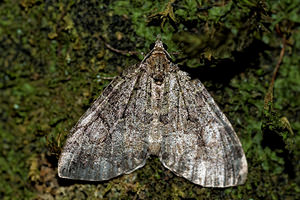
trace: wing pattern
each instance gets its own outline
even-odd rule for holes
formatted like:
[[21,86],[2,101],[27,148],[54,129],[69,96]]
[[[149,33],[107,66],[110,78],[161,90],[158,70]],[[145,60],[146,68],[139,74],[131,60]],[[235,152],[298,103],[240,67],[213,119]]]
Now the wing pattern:
[[[147,157],[147,144],[144,139],[149,129],[149,118],[152,117],[145,112],[141,112],[140,108],[147,108],[147,99],[149,99],[149,92],[147,92],[147,75],[144,71],[136,70],[129,73],[125,73],[122,77],[116,78],[105,90],[102,96],[99,97],[81,118],[72,130],[60,157],[58,167],[59,176],[64,178],[95,181],[107,180],[121,174],[128,173],[143,166]],[[139,98],[139,102],[134,100]]]
[[165,107],[161,109],[167,111],[168,115],[162,123],[166,130],[171,130],[162,133],[163,137],[161,146],[160,159],[164,165],[166,167],[178,175],[183,177],[197,184],[207,187],[226,187],[244,183],[247,175],[247,162],[241,145],[229,121],[220,110],[210,95],[200,81],[192,82],[185,72],[179,71],[172,73],[167,78],[169,91],[165,100],[170,102],[164,103]]

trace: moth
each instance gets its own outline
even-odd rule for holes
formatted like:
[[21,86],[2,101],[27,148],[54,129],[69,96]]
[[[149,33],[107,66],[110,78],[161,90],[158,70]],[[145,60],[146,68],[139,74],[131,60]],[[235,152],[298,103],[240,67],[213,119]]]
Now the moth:
[[152,155],[158,156],[164,167],[192,182],[205,187],[228,187],[243,184],[246,180],[248,168],[246,158],[240,142],[232,126],[203,85],[199,80],[191,80],[187,73],[179,69],[177,65],[171,62],[171,56],[166,50],[160,38],[158,38],[153,48],[144,58],[141,63],[134,65],[123,72],[121,76],[115,78],[107,87],[71,130],[58,162],[58,175],[62,178],[92,181],[100,181],[107,180],[123,174],[128,174],[144,166],[148,157]]

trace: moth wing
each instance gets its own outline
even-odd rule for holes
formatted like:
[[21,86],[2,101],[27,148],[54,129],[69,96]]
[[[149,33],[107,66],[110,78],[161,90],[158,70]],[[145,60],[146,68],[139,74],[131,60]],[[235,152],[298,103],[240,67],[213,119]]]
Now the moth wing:
[[96,181],[108,180],[119,175],[129,173],[145,165],[148,154],[148,148],[147,144],[144,140],[149,129],[149,116],[140,110],[147,102],[148,95],[147,90],[147,83],[148,79],[146,73],[134,68],[124,73],[122,77],[118,77],[105,89],[103,93],[86,112],[72,129],[61,154],[58,165],[58,175],[63,178]]
[[196,83],[191,81],[185,72],[179,71],[170,74],[166,79],[166,88],[170,88],[165,93],[165,99],[162,116],[161,118],[163,137],[161,146],[160,159],[164,166],[172,171],[176,174],[204,187],[227,187],[242,184],[245,182],[247,174],[247,162],[240,142],[232,126],[226,117],[221,111],[200,81]]

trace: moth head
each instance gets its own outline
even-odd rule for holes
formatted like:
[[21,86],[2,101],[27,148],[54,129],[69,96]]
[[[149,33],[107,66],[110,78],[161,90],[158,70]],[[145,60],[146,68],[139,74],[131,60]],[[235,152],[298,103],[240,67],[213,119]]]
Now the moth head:
[[164,56],[167,58],[165,59],[171,60],[171,56],[170,55],[167,51],[167,45],[164,44],[161,40],[160,34],[159,36],[158,34],[156,41],[150,45],[150,49],[151,49],[149,53],[145,56],[142,62],[146,61],[149,57],[154,56]]
[[153,51],[167,51],[167,47],[168,48],[166,44],[165,44],[161,41],[161,37],[162,36],[158,35],[155,43],[153,43],[150,45],[150,49]]

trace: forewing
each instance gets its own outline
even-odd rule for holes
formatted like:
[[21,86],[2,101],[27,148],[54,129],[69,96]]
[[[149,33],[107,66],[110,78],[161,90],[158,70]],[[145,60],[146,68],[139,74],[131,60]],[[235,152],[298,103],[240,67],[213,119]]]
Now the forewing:
[[125,173],[129,173],[141,167],[145,164],[148,153],[147,151],[148,147],[145,141],[145,137],[149,131],[149,117],[146,112],[141,112],[140,108],[146,108],[147,100],[149,97],[147,90],[148,77],[146,73],[134,67],[115,80],[105,89],[103,93],[93,104],[81,118],[71,131],[61,154],[58,165],[58,173],[60,177],[64,178],[94,181],[108,180],[109,179]]
[[169,88],[164,95],[164,99],[161,124],[163,132],[163,138],[161,146],[160,159],[163,165],[178,175],[183,177],[197,184],[207,187],[227,187],[242,184],[245,182],[247,174],[247,162],[240,142],[229,121],[220,110],[210,95],[200,81],[192,82],[185,72],[179,71],[170,73],[166,80],[166,87]]

